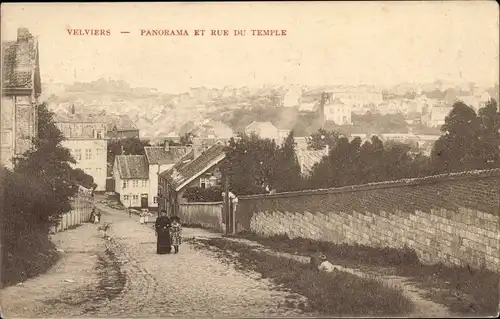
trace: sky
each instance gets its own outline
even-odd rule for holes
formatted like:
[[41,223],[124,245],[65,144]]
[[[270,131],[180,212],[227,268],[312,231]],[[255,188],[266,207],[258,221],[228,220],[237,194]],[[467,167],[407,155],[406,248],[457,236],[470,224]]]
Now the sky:
[[[403,82],[414,83],[431,82],[437,79],[458,82],[475,82],[482,85],[498,84],[499,72],[499,8],[495,1],[449,1],[445,2],[352,2],[208,3],[78,3],[2,4],[1,40],[15,40],[18,27],[27,27],[39,40],[40,60],[42,80],[69,83],[76,81],[87,82],[102,78],[128,81],[132,86],[150,87],[171,93],[185,92],[189,87],[260,86],[264,84],[285,85],[291,84],[310,85],[350,84],[391,85]],[[244,29],[248,32],[246,36],[235,37],[193,36],[193,29],[229,29]],[[186,29],[191,36],[140,36],[140,29]],[[67,28],[80,29],[110,29],[111,36],[70,36]],[[260,37],[248,36],[250,29],[287,29],[287,36]],[[128,30],[130,34],[119,34]]]

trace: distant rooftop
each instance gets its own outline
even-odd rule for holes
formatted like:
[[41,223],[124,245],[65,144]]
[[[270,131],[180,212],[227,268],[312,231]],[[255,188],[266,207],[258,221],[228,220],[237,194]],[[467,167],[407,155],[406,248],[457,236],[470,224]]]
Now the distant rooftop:
[[149,171],[145,155],[118,155],[115,159],[117,164],[117,168],[121,179],[149,179]]
[[57,123],[107,123],[107,119],[104,117],[95,115],[78,113],[72,114],[70,113],[66,114],[60,113],[56,113],[54,116],[54,121]]

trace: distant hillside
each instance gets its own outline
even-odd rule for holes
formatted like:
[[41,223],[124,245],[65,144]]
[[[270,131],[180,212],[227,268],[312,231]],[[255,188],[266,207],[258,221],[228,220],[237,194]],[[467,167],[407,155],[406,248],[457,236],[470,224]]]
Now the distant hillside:
[[73,104],[77,110],[87,113],[101,113],[122,115],[126,114],[132,119],[141,132],[141,136],[145,136],[154,135],[158,130],[169,131],[174,127],[177,121],[181,122],[179,125],[188,120],[188,116],[184,119],[174,115],[177,104],[175,100],[175,96],[158,92],[154,89],[144,88],[131,88],[129,84],[123,81],[118,81],[101,79],[88,83],[75,83],[71,85],[67,85],[62,89],[59,83],[56,91],[50,87],[50,83],[45,85],[48,92],[55,92],[45,97],[45,99],[51,109],[55,111],[69,109]]
[[271,107],[279,103],[279,89],[263,89],[252,92],[241,88],[242,93],[238,95],[237,90],[226,90],[222,92],[233,92],[225,95],[220,93],[218,89],[213,89],[209,95],[216,95],[208,100],[201,95],[196,97],[191,92],[177,95],[170,95],[147,88],[132,88],[127,82],[120,81],[100,79],[89,83],[76,83],[68,85],[45,83],[45,94],[44,99],[52,110],[67,112],[72,105],[79,111],[86,113],[128,115],[140,130],[141,137],[150,138],[156,138],[166,136],[174,132],[178,134],[184,124],[190,121],[199,122],[212,117],[208,113],[219,114],[225,109],[233,110],[242,107],[257,105]]

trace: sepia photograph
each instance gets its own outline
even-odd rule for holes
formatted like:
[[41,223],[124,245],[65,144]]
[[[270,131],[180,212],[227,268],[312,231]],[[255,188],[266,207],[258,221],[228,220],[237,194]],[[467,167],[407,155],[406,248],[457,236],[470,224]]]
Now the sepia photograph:
[[1,15],[0,282],[0,318],[163,318],[281,318],[389,317],[416,318],[498,317],[500,306],[500,158],[499,59],[500,45],[499,4],[495,1],[238,1],[231,2],[1,3]]

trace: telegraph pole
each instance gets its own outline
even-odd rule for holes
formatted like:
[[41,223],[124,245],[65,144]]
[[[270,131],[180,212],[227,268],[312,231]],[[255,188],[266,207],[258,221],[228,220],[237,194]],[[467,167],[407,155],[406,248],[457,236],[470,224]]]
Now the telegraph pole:
[[224,210],[226,229],[226,234],[230,233],[231,222],[230,217],[231,211],[230,211],[229,192],[229,177],[227,173],[225,174],[224,189],[225,194],[224,203]]

